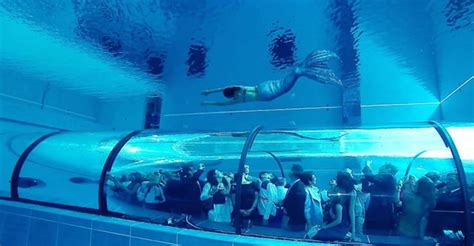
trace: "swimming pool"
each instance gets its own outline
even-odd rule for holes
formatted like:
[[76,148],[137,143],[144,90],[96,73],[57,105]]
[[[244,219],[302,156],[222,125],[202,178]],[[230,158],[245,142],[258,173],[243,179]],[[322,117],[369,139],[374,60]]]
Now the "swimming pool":
[[[0,3],[0,123],[1,160],[0,197],[7,200],[2,206],[0,245],[15,245],[118,244],[122,245],[197,244],[288,244],[296,240],[303,243],[306,230],[288,230],[284,221],[268,223],[263,217],[266,195],[260,192],[263,183],[278,186],[286,177],[286,188],[293,186],[294,167],[315,175],[311,190],[316,186],[326,208],[335,209],[331,195],[333,184],[348,171],[358,183],[354,186],[364,199],[394,196],[391,229],[371,228],[352,239],[359,243],[421,244],[446,243],[462,244],[469,233],[469,216],[473,178],[472,127],[474,120],[474,49],[472,44],[474,4],[470,1],[398,1],[348,0],[326,1],[263,1],[171,0],[127,1],[5,0]],[[393,195],[371,193],[361,185],[371,162],[374,176],[387,171],[387,163],[399,170],[393,177],[399,188],[423,186],[428,176],[435,187],[433,197],[418,202],[427,192],[416,193],[415,199],[405,190]],[[226,193],[210,216],[203,196],[210,175],[223,176],[218,194]],[[279,96],[267,102],[273,95],[259,94],[264,86],[256,86],[265,81],[282,81],[296,74],[294,87],[280,95],[276,84],[264,84]],[[366,209],[359,203],[358,225],[371,227],[374,202],[365,200]],[[248,204],[248,195],[258,188],[258,198],[251,215],[234,213]],[[420,240],[405,231],[426,221],[426,239]],[[420,216],[420,207],[435,196],[437,201],[429,215]],[[338,240],[306,240],[310,243],[349,243],[349,238]],[[235,182],[243,176],[259,188]],[[270,211],[274,218],[282,205],[280,199]],[[224,87],[237,95],[229,102]],[[331,212],[326,212],[325,222],[331,221]],[[415,223],[407,218],[422,218]],[[314,59],[304,61],[309,53]]]

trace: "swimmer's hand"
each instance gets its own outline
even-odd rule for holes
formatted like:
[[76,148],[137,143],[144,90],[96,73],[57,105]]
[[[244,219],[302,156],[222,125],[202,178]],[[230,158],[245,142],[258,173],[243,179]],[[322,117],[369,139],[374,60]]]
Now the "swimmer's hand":
[[229,103],[232,101],[224,102],[217,102],[203,101],[205,102],[201,102],[201,106],[210,106],[208,105],[217,106],[222,106],[231,104],[233,103]]
[[201,106],[213,105],[214,106],[224,106],[231,105],[243,102],[240,100],[226,100],[228,101],[216,102],[211,102],[207,101],[201,102]]
[[210,90],[204,90],[206,91],[202,91],[201,94],[201,95],[206,96],[212,93],[211,92]]

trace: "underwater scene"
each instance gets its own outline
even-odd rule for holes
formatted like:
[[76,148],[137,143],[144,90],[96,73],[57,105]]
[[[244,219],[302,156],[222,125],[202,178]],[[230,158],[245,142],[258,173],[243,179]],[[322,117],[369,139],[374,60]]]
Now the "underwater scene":
[[[474,245],[474,0],[258,0],[152,0],[136,1],[114,0],[1,0],[0,10],[0,200],[25,206],[36,205],[64,210],[59,219],[73,211],[96,217],[124,219],[128,232],[94,230],[94,224],[75,226],[83,233],[63,233],[70,241],[60,241],[62,227],[72,225],[65,223],[49,227],[42,224],[54,220],[48,217],[37,224],[34,212],[12,219],[17,210],[0,211],[0,245],[114,245],[197,245],[196,241],[180,243],[177,236],[181,230],[210,239],[209,244],[251,245],[266,239],[264,244],[421,245]],[[145,223],[154,234],[148,241],[133,233],[133,223]],[[177,229],[175,241],[161,243],[164,231]],[[100,232],[108,236],[95,241],[93,234]],[[230,234],[242,239],[226,241]],[[33,231],[45,233],[35,238]]]

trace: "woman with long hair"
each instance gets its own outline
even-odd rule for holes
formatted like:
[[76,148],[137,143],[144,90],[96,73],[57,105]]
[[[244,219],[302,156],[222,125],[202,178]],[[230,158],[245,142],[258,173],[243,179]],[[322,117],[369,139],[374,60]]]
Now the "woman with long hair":
[[355,237],[355,215],[354,210],[355,198],[354,181],[350,173],[343,171],[337,173],[336,185],[332,191],[328,192],[328,195],[330,199],[329,210],[330,219],[321,226],[314,226],[309,230],[307,235],[311,238],[325,241],[330,240],[342,240],[346,239],[348,232],[351,232],[352,238],[353,240]]
[[402,211],[399,222],[398,231],[401,235],[423,239],[424,237],[429,215],[431,211],[436,205],[436,196],[434,183],[427,177],[422,177],[416,182],[415,193],[405,193],[402,200]]
[[212,221],[219,222],[231,222],[232,204],[231,200],[229,196],[230,190],[230,185],[227,180],[219,170],[213,169],[207,172],[207,181],[204,186],[200,195],[200,199],[207,204],[209,204],[208,219]]

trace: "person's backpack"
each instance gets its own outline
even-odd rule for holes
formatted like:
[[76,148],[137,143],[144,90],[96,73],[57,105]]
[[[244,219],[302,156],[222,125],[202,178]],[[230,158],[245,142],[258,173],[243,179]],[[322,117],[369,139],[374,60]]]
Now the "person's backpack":
[[148,185],[149,181],[143,181],[141,185],[137,191],[137,200],[140,202],[145,202],[145,200],[152,187],[150,185],[148,188]]
[[146,181],[141,184],[141,185],[137,192],[137,199],[139,202],[154,203],[161,203],[165,202],[165,199],[162,188],[156,185],[149,186],[148,183],[150,182]]

